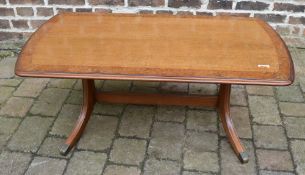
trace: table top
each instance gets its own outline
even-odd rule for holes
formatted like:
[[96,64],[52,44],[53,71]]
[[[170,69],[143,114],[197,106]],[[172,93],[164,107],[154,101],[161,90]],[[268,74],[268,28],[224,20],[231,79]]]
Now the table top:
[[15,73],[20,76],[67,78],[105,79],[124,80],[170,81],[181,82],[196,82],[242,84],[281,85],[290,85],[294,79],[294,68],[288,49],[277,33],[267,24],[263,21],[255,18],[233,17],[213,17],[191,16],[156,15],[118,14],[80,13],[63,13],[53,17],[38,29],[30,38],[23,48],[16,64]]

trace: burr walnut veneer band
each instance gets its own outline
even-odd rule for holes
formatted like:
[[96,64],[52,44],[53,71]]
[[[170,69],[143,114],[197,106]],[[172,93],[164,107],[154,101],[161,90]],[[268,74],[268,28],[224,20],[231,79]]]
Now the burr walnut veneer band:
[[[171,105],[185,105],[215,107],[218,111],[225,131],[234,151],[242,162],[248,162],[248,156],[235,131],[230,114],[230,96],[231,84],[275,85],[280,86],[292,84],[294,77],[294,67],[288,49],[277,33],[265,22],[256,18],[233,17],[174,16],[168,15],[107,14],[91,13],[63,13],[53,17],[44,24],[32,35],[23,48],[16,64],[15,73],[20,76],[54,78],[73,78],[82,79],[84,96],[81,113],[74,129],[61,149],[61,154],[66,154],[77,142],[86,126],[95,103],[96,102]],[[94,79],[154,81],[179,82],[206,83],[220,84],[218,96],[205,96],[162,94],[148,94],[113,92],[97,92],[94,86]]]

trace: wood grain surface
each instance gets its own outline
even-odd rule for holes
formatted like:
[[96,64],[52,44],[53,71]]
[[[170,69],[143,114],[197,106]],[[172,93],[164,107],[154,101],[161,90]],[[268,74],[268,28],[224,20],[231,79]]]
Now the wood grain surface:
[[245,84],[280,85],[290,85],[294,78],[293,64],[288,50],[283,41],[270,26],[261,20],[253,18],[231,17],[210,17],[188,16],[117,14],[80,13],[63,13],[52,18],[36,31],[26,44],[19,57],[16,66],[16,74],[22,76],[66,78],[105,79],[132,80],[194,82]]

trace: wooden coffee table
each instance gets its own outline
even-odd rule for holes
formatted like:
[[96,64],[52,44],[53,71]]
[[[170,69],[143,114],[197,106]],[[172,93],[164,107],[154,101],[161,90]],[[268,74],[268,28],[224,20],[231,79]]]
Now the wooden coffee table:
[[[83,87],[83,104],[81,113],[73,131],[61,148],[61,153],[65,155],[77,142],[84,130],[96,102],[143,104],[207,106],[216,108],[219,112],[224,129],[235,153],[243,163],[248,161],[248,156],[234,128],[230,114],[230,96],[231,84],[277,85],[282,86],[291,84],[294,79],[294,70],[292,61],[288,50],[284,43],[274,30],[262,20],[252,18],[232,17],[211,17],[156,15],[136,15],[85,13],[63,13],[52,18],[37,30],[27,42],[19,56],[15,69],[16,75],[31,77],[64,78],[82,79]],[[220,84],[219,95],[215,96],[193,96],[162,94],[148,94],[113,92],[96,92],[93,79],[116,80],[162,81],[171,82],[211,83]]]

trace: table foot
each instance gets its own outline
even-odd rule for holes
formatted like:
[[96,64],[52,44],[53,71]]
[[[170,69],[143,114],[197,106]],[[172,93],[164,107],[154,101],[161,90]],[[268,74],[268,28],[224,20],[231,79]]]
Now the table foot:
[[63,155],[67,155],[71,149],[72,148],[73,148],[83,133],[87,123],[88,123],[90,116],[92,112],[95,101],[95,99],[94,92],[95,94],[94,80],[90,80],[84,79],[82,80],[83,88],[83,103],[82,107],[81,112],[74,128],[70,135],[69,135],[67,139],[60,149],[60,153]]
[[61,155],[66,156],[69,152],[71,150],[70,146],[64,143],[64,144],[61,145],[59,149]]
[[243,152],[241,153],[240,153],[238,157],[241,162],[244,163],[248,163],[249,159],[249,156],[247,152]]
[[249,157],[245,150],[245,149],[240,140],[234,127],[230,113],[230,101],[231,85],[223,84],[220,87],[219,93],[218,108],[219,111],[222,124],[227,137],[235,153],[241,162],[242,163],[247,163],[249,159]]

